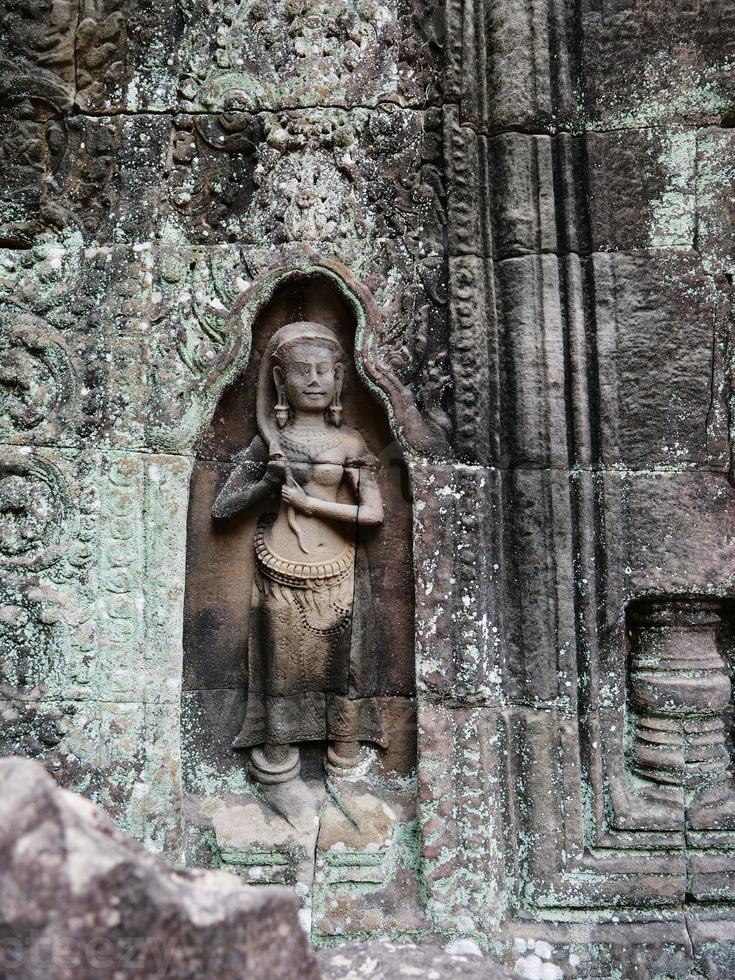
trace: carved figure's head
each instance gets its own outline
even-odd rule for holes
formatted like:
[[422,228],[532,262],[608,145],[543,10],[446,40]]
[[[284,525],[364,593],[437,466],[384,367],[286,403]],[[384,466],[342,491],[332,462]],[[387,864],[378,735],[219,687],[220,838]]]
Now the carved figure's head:
[[[342,360],[343,352],[336,335],[328,327],[315,322],[301,321],[286,325],[278,330],[269,341],[260,367],[258,401],[258,420],[261,433],[267,436],[272,418],[280,429],[285,427],[296,413],[323,413],[327,422],[339,427],[342,417],[341,396],[344,374]],[[271,378],[276,391],[275,405],[265,396]]]

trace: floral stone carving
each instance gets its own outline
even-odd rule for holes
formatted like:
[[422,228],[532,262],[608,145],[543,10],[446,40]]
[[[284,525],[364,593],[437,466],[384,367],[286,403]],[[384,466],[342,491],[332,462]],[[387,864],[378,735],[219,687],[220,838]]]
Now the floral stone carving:
[[56,332],[36,317],[13,306],[3,306],[0,310],[2,329],[0,333],[0,437],[17,441],[32,432],[36,435],[51,423],[62,423],[68,419],[76,397],[76,377],[69,357]]
[[64,488],[63,478],[55,466],[36,456],[18,453],[8,454],[0,461],[0,566],[19,569],[42,568],[52,564],[61,556],[60,539],[69,506]]

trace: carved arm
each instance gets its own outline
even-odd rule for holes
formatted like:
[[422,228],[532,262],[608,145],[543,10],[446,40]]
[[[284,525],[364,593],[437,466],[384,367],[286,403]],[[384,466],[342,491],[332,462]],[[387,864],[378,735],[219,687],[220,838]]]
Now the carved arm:
[[367,466],[356,468],[348,467],[346,471],[356,490],[359,502],[357,522],[363,525],[378,525],[382,523],[384,518],[384,510],[381,493],[374,468]]
[[212,517],[219,519],[228,518],[239,512],[247,509],[269,494],[273,488],[284,480],[281,464],[270,462],[264,472],[263,463],[248,459],[236,465],[216,498],[212,508]]
[[223,488],[216,499],[212,508],[212,517],[219,519],[228,518],[240,511],[245,510],[259,501],[271,490],[271,484],[264,479],[245,488],[235,489],[229,487],[230,480]]
[[357,505],[327,501],[308,495],[299,485],[282,487],[282,497],[284,502],[305,514],[319,516],[324,518],[365,525],[376,525],[382,523],[384,514],[380,490],[373,472],[369,468],[347,467],[345,471],[359,500]]

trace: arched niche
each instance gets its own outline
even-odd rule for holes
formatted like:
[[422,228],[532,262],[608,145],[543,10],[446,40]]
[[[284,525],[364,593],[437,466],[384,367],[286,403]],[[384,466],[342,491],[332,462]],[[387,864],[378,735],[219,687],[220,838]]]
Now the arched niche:
[[[401,451],[392,434],[384,404],[360,377],[354,354],[359,324],[358,303],[327,270],[284,273],[270,288],[251,319],[252,335],[247,359],[219,399],[209,424],[198,441],[191,479],[187,539],[182,708],[182,765],[187,792],[220,794],[241,783],[247,755],[229,748],[242,723],[245,702],[248,624],[253,567],[253,538],[258,512],[250,512],[222,522],[211,519],[211,504],[230,471],[232,458],[256,436],[255,387],[262,354],[272,334],[284,324],[299,320],[316,320],[334,329],[345,351],[344,422],[358,430],[381,463],[380,480],[386,516],[382,526],[358,531],[367,554],[380,661],[375,665],[387,728],[391,731],[391,745],[379,754],[384,774],[405,774],[413,768],[415,757],[414,595],[412,565],[412,511],[408,475]],[[318,772],[325,746],[301,747],[306,774]],[[277,509],[277,501],[269,501],[260,510]]]

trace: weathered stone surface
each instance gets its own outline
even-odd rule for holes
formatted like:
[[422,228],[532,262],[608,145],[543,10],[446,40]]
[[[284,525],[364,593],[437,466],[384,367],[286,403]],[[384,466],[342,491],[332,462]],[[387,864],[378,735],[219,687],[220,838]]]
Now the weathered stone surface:
[[726,471],[729,462],[726,366],[726,325],[729,314],[696,254],[690,252],[596,255],[593,260],[597,329],[596,339],[600,392],[600,451],[607,465],[636,468],[705,466]]
[[498,259],[535,252],[552,252],[562,245],[557,238],[554,177],[567,161],[559,160],[560,139],[547,136],[532,136],[517,132],[497,136],[488,141],[490,183],[494,212],[492,224],[493,236],[493,256]]
[[11,8],[3,22],[5,84],[45,85],[69,103],[73,99],[82,112],[98,115],[106,113],[185,110],[214,111],[320,105],[363,105],[381,102],[424,103],[433,84],[438,52],[430,25],[423,22],[421,7],[412,3],[349,3],[339,8],[328,2],[280,3],[270,9],[252,1],[235,13],[221,7],[201,8],[174,2],[161,9],[123,0],[103,8],[84,0],[78,3],[57,2],[41,10]]
[[460,939],[446,950],[436,946],[424,945],[420,946],[385,942],[347,943],[334,950],[323,950],[318,957],[324,980],[355,980],[367,976],[373,977],[377,980],[400,980],[404,978],[421,976],[427,980],[460,980],[498,980],[520,975],[507,970],[483,957],[478,947],[470,941]]
[[168,171],[168,199],[162,202],[163,228],[168,238],[178,235],[193,244],[229,241],[249,242],[320,241],[413,235],[420,225],[424,243],[441,239],[443,219],[443,193],[440,181],[439,111],[423,113],[386,106],[374,110],[356,109],[349,112],[334,109],[273,113],[180,114],[169,130]]
[[[56,645],[56,656],[36,659],[31,671],[7,664],[6,690],[52,697],[80,696],[90,700],[166,702],[177,696],[178,677],[173,677],[165,646],[178,640],[179,617],[164,604],[156,617],[146,620],[143,607],[173,597],[183,584],[175,569],[160,567],[153,575],[154,552],[170,555],[177,522],[181,517],[178,484],[188,476],[188,466],[179,459],[128,454],[97,455],[83,451],[43,450],[32,452],[4,451],[0,518],[5,533],[0,558],[8,574],[3,586],[16,594],[23,605],[14,613],[9,606],[2,626],[7,630],[24,628],[28,645],[34,646],[34,630],[42,647]],[[102,556],[93,578],[86,574],[98,548]],[[44,581],[29,582],[26,577],[34,569],[44,569]],[[159,659],[145,659],[147,643],[159,651]],[[156,520],[162,528],[156,541],[148,534],[150,530]]]
[[[463,55],[463,95],[468,105],[477,104],[492,129],[518,128],[528,132],[572,126],[578,121],[579,110],[574,97],[574,86],[579,77],[573,48],[574,26],[571,9],[564,4],[539,3],[534,0],[502,0],[492,4],[481,0],[470,8],[478,21],[469,30],[465,24]],[[462,5],[456,4],[457,13],[461,15]],[[475,49],[467,41],[475,41]]]
[[58,789],[37,763],[13,759],[0,762],[0,799],[3,873],[0,889],[1,950],[4,976],[29,978],[42,976],[90,978],[114,975],[144,977],[159,972],[171,977],[201,977],[214,973],[233,978],[253,970],[264,977],[318,977],[318,970],[296,919],[296,900],[284,891],[256,892],[242,887],[236,879],[221,872],[175,871],[115,829],[109,819],[87,801]]
[[584,33],[586,115],[592,124],[604,129],[655,124],[670,120],[691,123],[718,119],[732,107],[733,79],[730,58],[733,48],[733,29],[735,10],[730,2],[715,3],[702,9],[697,2],[684,2],[662,8],[655,0],[628,0],[602,5],[592,0],[583,0],[581,15]]
[[[205,867],[238,853],[241,878],[297,882],[316,945],[367,935],[477,941],[529,978],[730,975],[735,833],[731,828],[731,671],[734,647],[732,169],[734,2],[664,4],[650,0],[488,0],[170,4],[54,2],[9,6],[0,13],[0,695],[3,751],[37,755],[61,784],[82,790],[149,846]],[[302,875],[277,848],[295,828],[270,816],[232,742],[242,723],[248,680],[244,661],[251,526],[214,531],[208,514],[226,465],[251,430],[263,317],[274,328],[319,307],[331,328],[342,326],[369,398],[353,405],[350,426],[369,429],[386,472],[384,528],[369,543],[377,603],[376,664],[392,745],[363,759],[367,790],[324,783],[322,743],[302,749],[304,779],[322,792],[321,847],[309,836]]]
[[332,943],[338,936],[344,940],[421,932],[427,928],[420,876],[415,794],[403,791],[399,784],[358,778],[336,780],[331,784],[321,815],[313,890],[312,932],[317,944]]
[[497,471],[474,467],[440,467],[417,465],[412,468],[413,494],[417,504],[414,560],[417,592],[417,669],[420,688],[435,695],[492,702],[498,699],[502,680],[499,668],[501,652],[499,648],[498,569],[477,560],[477,547],[489,551],[497,546],[493,516],[496,512],[499,476]]
[[622,976],[661,975],[679,978],[691,978],[694,966],[686,923],[683,916],[673,915],[662,921],[629,922],[625,929],[630,945],[619,942],[620,922],[610,922],[592,925],[585,923],[558,924],[541,939],[537,923],[519,924],[509,948],[508,960],[519,975],[529,977],[578,978],[582,980],[606,980],[617,972]]
[[628,594],[641,594],[651,590],[666,594],[681,594],[690,591],[720,591],[731,580],[735,558],[735,544],[731,532],[735,492],[723,474],[660,473],[656,474],[606,475],[604,483],[608,515],[607,522],[611,535],[627,528],[614,546],[621,549],[619,574],[625,583]]
[[9,174],[2,191],[8,196],[1,218],[0,236],[30,244],[52,234],[59,239],[76,231],[90,245],[136,244],[157,238],[184,244],[316,242],[349,239],[404,239],[422,257],[440,247],[445,221],[440,110],[422,112],[389,105],[371,110],[314,109],[309,111],[146,114],[74,117],[40,123],[8,118],[9,140],[24,122],[26,141],[34,140],[34,167],[17,165]]
[[499,885],[503,872],[505,857],[498,845],[498,833],[504,797],[499,780],[492,793],[484,773],[498,771],[499,760],[507,750],[504,740],[504,721],[501,713],[492,709],[445,708],[427,704],[419,714],[420,747],[419,768],[419,821],[421,826],[422,876],[427,893],[426,913],[428,921],[437,929],[455,934],[472,933],[483,923],[500,922],[504,918],[506,897]]
[[733,252],[735,213],[732,198],[726,191],[735,176],[733,172],[733,146],[735,142],[735,134],[732,129],[706,128],[699,131],[697,137],[696,191],[697,199],[697,244],[702,254],[704,268],[712,276],[732,276],[735,259]]
[[735,936],[732,924],[727,915],[714,913],[695,918],[691,917],[688,921],[688,925],[691,930],[691,939],[697,968],[707,977],[716,980],[723,980],[733,971],[735,952]]
[[555,255],[543,254],[508,259],[495,264],[497,331],[497,370],[503,381],[501,388],[501,432],[500,461],[503,465],[524,466],[564,466],[568,461],[567,431],[564,423],[565,348],[564,317],[561,294],[562,265]]
[[670,126],[627,129],[601,133],[591,133],[586,137],[592,246],[596,250],[628,250],[638,248],[690,248],[694,245],[696,209],[695,166],[697,135],[693,130]]

